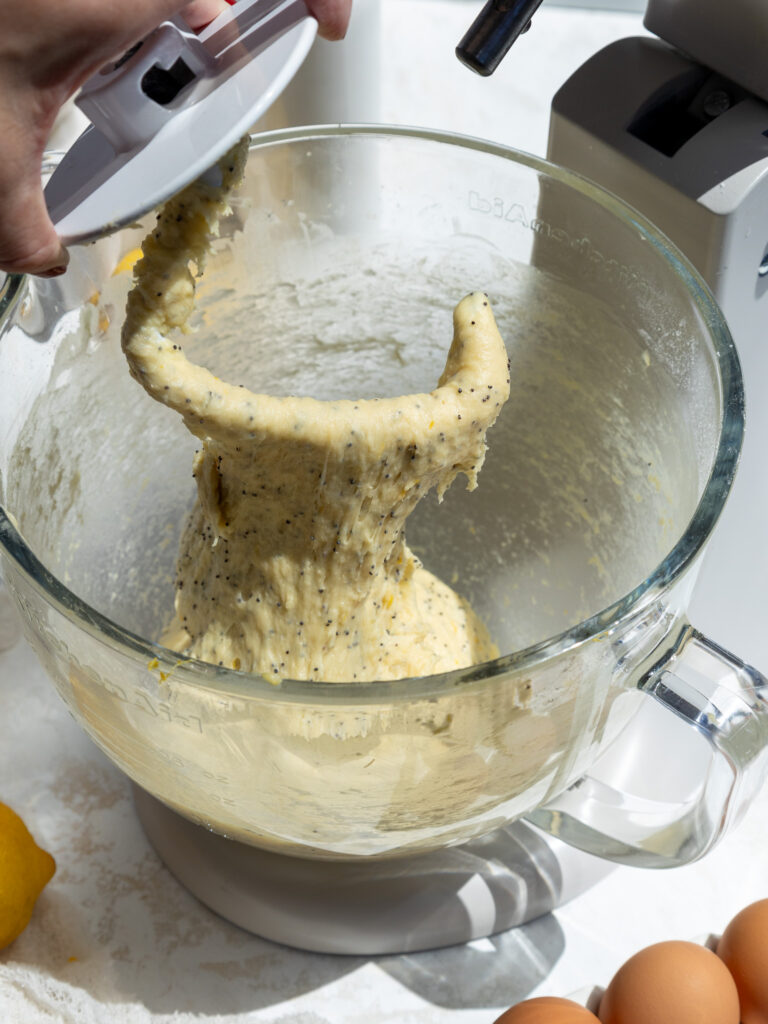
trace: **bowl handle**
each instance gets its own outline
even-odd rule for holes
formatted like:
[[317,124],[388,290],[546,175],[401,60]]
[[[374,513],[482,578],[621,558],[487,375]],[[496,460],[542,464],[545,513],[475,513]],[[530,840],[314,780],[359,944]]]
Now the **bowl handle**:
[[615,862],[647,867],[671,867],[689,863],[703,856],[741,815],[756,794],[768,774],[768,679],[684,623],[674,644],[641,678],[636,686],[649,700],[641,702],[640,710],[600,757],[591,771],[550,802],[526,816],[529,821],[575,847]]

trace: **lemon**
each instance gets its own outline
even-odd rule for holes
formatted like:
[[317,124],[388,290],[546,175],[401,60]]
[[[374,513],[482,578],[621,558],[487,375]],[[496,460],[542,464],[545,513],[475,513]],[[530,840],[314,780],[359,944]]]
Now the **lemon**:
[[54,874],[56,865],[53,857],[38,846],[19,816],[7,806],[0,802],[0,950],[14,941],[29,923],[35,904],[44,887]]
[[143,256],[143,252],[141,248],[134,248],[125,254],[114,268],[111,276],[116,276],[124,272],[132,270],[136,262]]

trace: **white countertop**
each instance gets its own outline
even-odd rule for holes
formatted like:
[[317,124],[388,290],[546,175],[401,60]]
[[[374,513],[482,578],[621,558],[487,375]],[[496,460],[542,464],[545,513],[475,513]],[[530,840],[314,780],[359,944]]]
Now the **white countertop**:
[[[768,790],[764,790],[739,827],[700,863],[664,873],[622,868],[556,912],[499,937],[439,952],[373,959],[328,957],[274,946],[218,919],[187,894],[152,853],[134,814],[127,780],[99,753],[66,712],[24,641],[0,656],[0,799],[20,811],[40,843],[55,855],[59,869],[40,900],[29,928],[0,958],[0,1020],[14,1024],[178,1024],[259,1021],[286,1024],[451,1024],[490,1024],[501,1009],[531,994],[567,995],[608,980],[619,965],[639,947],[667,938],[697,939],[718,931],[742,906],[768,895]],[[480,6],[463,0],[385,0],[381,121],[442,128],[482,136],[542,155],[546,146],[548,104],[557,86],[591,53],[611,40],[641,32],[640,16],[545,6],[492,80],[477,79],[455,62],[452,49]]]

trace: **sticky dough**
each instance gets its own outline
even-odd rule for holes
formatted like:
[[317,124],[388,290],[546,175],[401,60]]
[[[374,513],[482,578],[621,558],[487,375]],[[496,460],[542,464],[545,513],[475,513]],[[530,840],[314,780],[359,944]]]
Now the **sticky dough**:
[[174,619],[162,642],[188,656],[277,679],[285,677],[328,681],[385,680],[443,672],[488,660],[498,654],[483,625],[463,599],[423,567],[407,546],[403,526],[417,503],[433,486],[440,497],[460,472],[473,490],[486,450],[485,436],[509,394],[508,359],[485,294],[466,296],[454,310],[454,336],[438,386],[430,394],[354,401],[323,401],[308,397],[270,397],[221,380],[187,359],[179,342],[194,308],[195,287],[190,261],[201,273],[210,242],[228,208],[228,195],[241,177],[248,150],[244,143],[222,164],[223,182],[219,190],[198,182],[167,203],[144,246],[128,301],[122,341],[131,372],[151,396],[177,411],[202,444],[193,464],[198,496],[180,542]]

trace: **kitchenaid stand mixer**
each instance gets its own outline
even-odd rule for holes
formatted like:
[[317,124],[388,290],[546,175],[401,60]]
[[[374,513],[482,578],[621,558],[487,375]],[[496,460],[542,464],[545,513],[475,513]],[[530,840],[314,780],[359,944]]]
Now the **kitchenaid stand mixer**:
[[[768,112],[768,81],[761,55],[768,51],[768,21],[755,0],[738,0],[737,9],[699,0],[650,0],[647,27],[714,70],[696,67],[690,58],[643,39],[627,41],[632,64],[620,43],[585,66],[559,91],[553,105],[548,156],[554,163],[573,168],[626,199],[662,227],[699,269],[723,308],[739,345],[748,381],[757,390],[768,377],[768,356],[763,350],[768,321],[760,299],[768,290]],[[203,898],[233,919],[261,919],[263,927],[296,942],[296,928],[285,915],[298,893],[298,915],[324,889],[322,900],[312,908],[325,929],[340,923],[340,950],[355,948],[354,933],[373,950],[425,946],[472,938],[520,923],[559,905],[603,875],[606,865],[521,822],[474,844],[401,863],[390,877],[376,879],[380,897],[369,905],[372,873],[342,865],[298,865],[283,878],[280,861],[265,853],[264,864],[272,880],[260,893],[261,907],[243,910],[243,893],[227,892],[214,866],[225,854],[220,840],[212,833],[196,850],[200,865],[186,863],[181,840],[195,828],[179,817],[170,834],[159,828],[163,807],[137,790],[137,805],[142,821],[166,862],[200,894],[202,877],[207,878]],[[737,593],[746,573],[763,580],[768,574],[768,545],[759,544],[768,510],[768,475],[762,469],[762,437],[768,437],[768,413],[759,397],[750,406],[750,428],[736,492],[701,570],[693,606],[695,617],[756,663],[768,665],[768,651],[759,624],[766,602],[745,616],[727,595]],[[684,122],[680,91],[699,122],[679,124],[678,130],[691,135],[709,125],[704,152],[691,153],[683,167],[643,146],[626,126],[629,114],[642,115],[645,131],[670,143],[663,99]],[[668,722],[651,707],[645,709],[645,726],[636,722],[638,743],[658,743],[661,757]],[[495,19],[516,17],[516,32],[527,30],[538,2],[500,5]],[[684,180],[702,169],[711,176],[705,195],[699,180],[689,189]],[[380,933],[373,940],[362,923],[371,912],[378,915]],[[392,926],[382,907],[413,909]],[[740,123],[726,127],[725,112],[740,103]],[[248,852],[243,855],[252,883],[258,871]],[[685,743],[685,734],[671,731],[669,743]],[[237,872],[239,855],[231,851],[230,866]],[[622,772],[621,755],[609,771]],[[320,947],[334,948],[330,933]],[[696,760],[696,748],[689,748],[688,759]],[[754,541],[747,556],[745,537]],[[322,887],[316,868],[322,867]],[[510,853],[520,843],[520,854]]]
[[[695,265],[712,290],[733,334],[744,370],[748,424],[738,480],[713,545],[708,550],[693,603],[695,616],[754,664],[768,665],[768,646],[764,627],[768,610],[764,581],[768,576],[768,476],[765,459],[768,419],[765,391],[768,381],[768,82],[765,57],[768,47],[768,14],[762,0],[737,0],[724,6],[715,0],[649,0],[644,25],[659,38],[637,37],[612,43],[584,64],[559,90],[552,103],[548,156],[554,162],[577,171],[624,199],[655,223]],[[747,597],[737,605],[729,595],[742,591]]]
[[[142,822],[159,853],[188,887],[221,913],[263,935],[300,946],[326,951],[368,953],[422,948],[475,938],[509,927],[558,905],[605,870],[604,863],[581,855],[521,823],[456,848],[410,858],[397,857],[367,864],[362,859],[325,864],[261,851],[199,828],[139,789],[136,800]],[[719,709],[727,709],[730,682],[736,682],[732,722],[752,721],[750,712],[762,702],[760,677],[683,629],[655,672],[631,671],[649,692],[691,724],[681,726],[664,711],[658,720],[649,702],[636,725],[639,746],[686,747],[686,761],[704,774],[711,759],[702,737],[702,724],[708,722],[712,736],[728,723],[728,713],[715,722]],[[693,651],[712,684],[703,686],[694,676],[676,685],[667,671],[685,650]],[[594,847],[620,860],[642,863],[642,822],[637,829],[637,846],[611,849],[594,819]],[[616,637],[615,652],[621,665],[645,648],[643,638],[629,632]],[[688,848],[672,835],[669,849],[679,855],[678,863],[704,852],[712,838],[701,834]],[[576,809],[555,803],[541,812],[540,821],[555,831]],[[617,793],[595,768],[586,789],[595,800]],[[748,798],[762,763],[758,737],[749,756],[750,778],[743,796]],[[628,770],[614,750],[605,763],[607,780]],[[482,217],[484,198],[470,195],[470,213]],[[113,696],[130,704],[133,699],[121,685],[116,679]],[[727,491],[733,466],[731,457],[722,485]],[[28,596],[24,599],[32,621],[37,621]],[[174,714],[170,705],[160,704],[160,714]],[[19,594],[18,581],[11,572],[11,587]],[[512,865],[505,863],[512,849]],[[738,388],[732,393],[738,406]],[[643,236],[650,243],[653,232]]]

